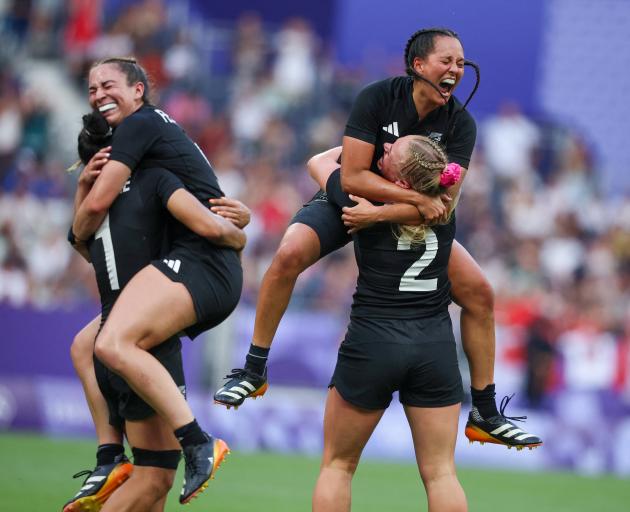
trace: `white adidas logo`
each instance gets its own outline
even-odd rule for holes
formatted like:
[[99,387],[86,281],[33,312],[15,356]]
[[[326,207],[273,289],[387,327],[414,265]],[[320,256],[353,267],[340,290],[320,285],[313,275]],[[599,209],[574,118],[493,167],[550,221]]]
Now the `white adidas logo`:
[[82,493],[91,489],[97,484],[103,481],[106,477],[107,476],[91,476],[86,480],[84,484],[79,491],[74,497],[75,498],[82,494]]
[[490,432],[491,434],[497,436],[499,435],[508,439],[514,437],[519,441],[525,440],[536,436],[528,433],[508,423],[507,423]]
[[383,130],[387,132],[388,133],[392,134],[397,137],[399,136],[398,126],[398,122],[393,122],[386,126],[383,126]]
[[241,380],[239,384],[230,388],[230,391],[226,390],[226,387],[222,387],[216,394],[215,396],[219,396],[224,395],[238,400],[243,398],[247,398],[250,394],[257,390],[252,384],[245,380]]
[[177,274],[179,270],[181,265],[181,260],[170,260],[164,259],[163,262]]

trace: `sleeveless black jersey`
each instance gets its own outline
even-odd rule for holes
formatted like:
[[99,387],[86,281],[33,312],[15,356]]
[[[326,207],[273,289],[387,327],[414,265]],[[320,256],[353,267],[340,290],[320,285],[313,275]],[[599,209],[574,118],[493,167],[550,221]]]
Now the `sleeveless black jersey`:
[[432,111],[425,118],[420,119],[413,100],[413,81],[411,77],[399,76],[369,84],[359,93],[353,105],[344,135],[374,144],[375,149],[371,167],[372,172],[380,173],[376,164],[383,155],[383,143],[394,143],[400,137],[410,135],[423,135],[443,144],[446,139],[446,151],[449,161],[468,168],[476,139],[476,124],[471,115],[465,110],[458,114],[454,132],[447,138],[454,113],[460,109],[462,105],[454,96],[450,97],[447,104]]
[[134,172],[110,208],[108,214],[88,244],[91,260],[94,267],[101,300],[103,323],[122,289],[136,273],[160,256],[164,249],[165,226],[171,217],[166,210],[166,204],[172,193],[183,186],[180,180],[166,169],[152,168]]
[[220,197],[224,195],[220,188],[215,174],[210,164],[198,146],[189,138],[181,127],[164,112],[152,105],[145,105],[123,120],[113,133],[112,148],[110,159],[124,163],[132,170],[148,168],[162,168],[167,169],[180,179],[188,191],[200,200],[204,205],[208,206],[208,199]]
[[[395,236],[396,225],[389,223],[379,223],[353,234],[355,256],[359,272],[356,290],[353,297],[351,317],[384,318],[419,318],[431,316],[446,310],[450,302],[450,282],[448,278],[447,268],[452,245],[455,235],[455,222],[454,216],[448,224],[426,228],[426,237],[424,243],[412,245]],[[356,205],[341,188],[340,171],[336,170],[330,177],[327,183],[328,200],[340,207]]]

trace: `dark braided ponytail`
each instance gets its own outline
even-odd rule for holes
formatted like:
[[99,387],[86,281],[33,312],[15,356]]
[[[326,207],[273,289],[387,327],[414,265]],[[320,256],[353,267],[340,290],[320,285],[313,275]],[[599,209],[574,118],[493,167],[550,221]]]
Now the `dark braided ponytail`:
[[112,137],[112,130],[103,116],[99,112],[95,111],[82,116],[83,124],[83,128],[78,135],[77,146],[78,151],[81,162],[85,165],[100,149],[110,144]]
[[[421,75],[414,69],[413,62],[415,58],[425,58],[433,51],[435,38],[438,36],[453,37],[461,42],[457,33],[450,29],[438,27],[434,28],[422,29],[415,32],[408,40],[405,47],[404,56],[406,74],[414,79],[424,81],[434,88],[437,92],[441,94],[440,90],[432,82]],[[449,126],[445,137],[441,143],[445,145],[454,132],[457,120],[462,111],[464,111],[479,87],[480,79],[480,70],[477,64],[469,60],[465,60],[464,65],[472,67],[475,71],[476,81],[472,91],[461,108],[457,109],[451,116],[449,120]]]

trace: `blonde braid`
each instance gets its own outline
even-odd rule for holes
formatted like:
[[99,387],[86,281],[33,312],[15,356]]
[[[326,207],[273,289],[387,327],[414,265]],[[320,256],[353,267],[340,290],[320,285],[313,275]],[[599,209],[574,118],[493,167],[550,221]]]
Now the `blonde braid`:
[[[437,196],[445,190],[440,184],[441,173],[449,162],[444,150],[438,143],[427,137],[415,136],[409,141],[409,158],[403,163],[400,173],[400,178],[406,180],[413,190],[432,196]],[[425,226],[398,225],[396,234],[399,239],[408,240],[413,246],[422,243],[425,238]]]

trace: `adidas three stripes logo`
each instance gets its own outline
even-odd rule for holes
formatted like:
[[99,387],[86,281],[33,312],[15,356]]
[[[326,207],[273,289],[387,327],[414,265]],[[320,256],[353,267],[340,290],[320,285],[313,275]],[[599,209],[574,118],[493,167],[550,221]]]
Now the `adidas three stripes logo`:
[[252,384],[245,380],[241,380],[237,386],[232,386],[228,392],[225,387],[221,388],[216,394],[216,396],[224,395],[236,399],[246,398],[257,389]]
[[171,260],[163,259],[163,262],[177,274],[179,270],[181,265],[181,260]]
[[383,126],[382,129],[388,133],[395,135],[397,138],[399,135],[398,126],[398,122],[393,122],[386,126]]

